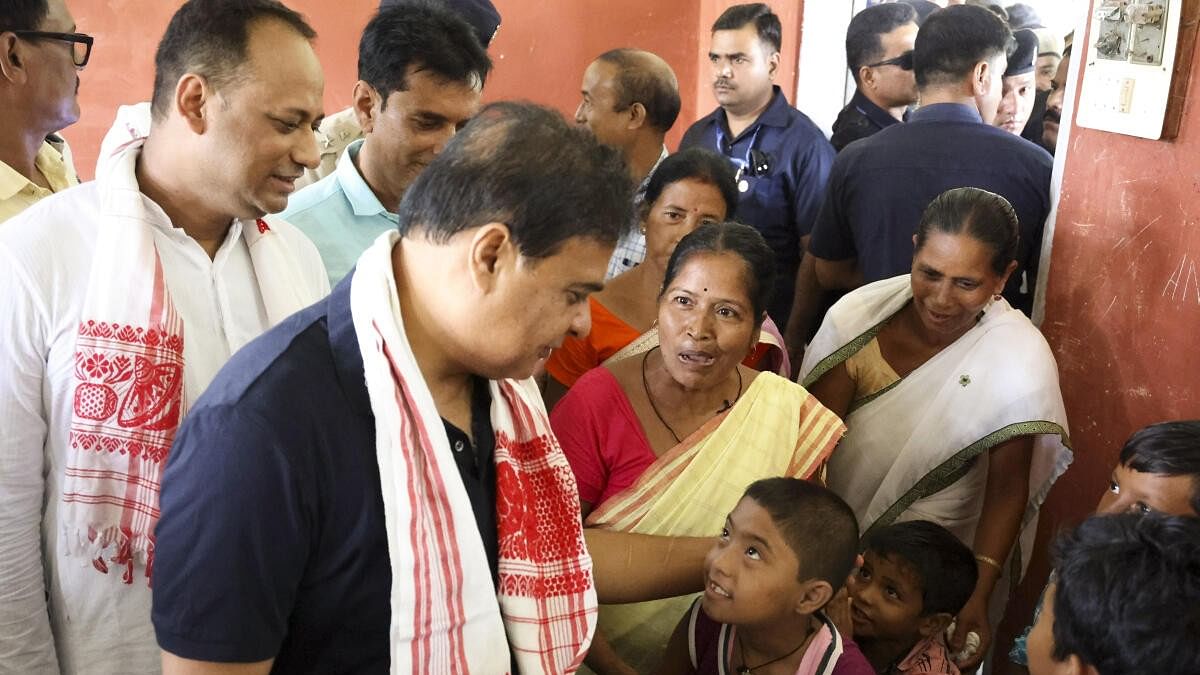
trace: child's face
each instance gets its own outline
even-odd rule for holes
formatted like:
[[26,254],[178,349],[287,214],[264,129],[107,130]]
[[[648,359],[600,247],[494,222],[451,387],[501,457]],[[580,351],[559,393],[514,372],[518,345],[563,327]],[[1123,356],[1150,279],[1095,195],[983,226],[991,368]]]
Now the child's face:
[[1051,583],[1043,595],[1041,611],[1027,639],[1027,648],[1028,668],[1030,675],[1054,675],[1073,672],[1070,667],[1079,659],[1072,657],[1060,663],[1053,658],[1054,644],[1053,636],[1055,584]]
[[854,636],[885,640],[916,640],[920,638],[919,620],[923,610],[922,586],[919,578],[910,568],[871,551],[865,551],[864,564],[851,578],[848,584],[849,593],[852,599],[851,608]]
[[705,563],[706,582],[702,605],[705,612],[715,621],[742,626],[765,624],[793,614],[798,595],[802,593],[802,584],[798,579],[800,567],[798,558],[779,532],[768,512],[751,498],[743,497],[727,518],[720,537],[708,554]]
[[1096,510],[1097,514],[1111,514],[1129,511],[1144,513],[1156,512],[1164,515],[1197,516],[1190,503],[1195,487],[1194,477],[1190,475],[1172,476],[1140,472],[1123,465],[1117,465],[1113,471],[1107,492],[1102,496]]

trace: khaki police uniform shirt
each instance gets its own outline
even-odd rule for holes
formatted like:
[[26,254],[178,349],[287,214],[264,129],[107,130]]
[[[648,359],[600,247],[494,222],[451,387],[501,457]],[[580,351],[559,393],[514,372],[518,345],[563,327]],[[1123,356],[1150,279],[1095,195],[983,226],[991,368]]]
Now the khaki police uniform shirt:
[[297,180],[295,184],[297,189],[311,184],[335,172],[338,159],[347,147],[355,141],[365,137],[358,123],[354,109],[350,107],[325,118],[316,133],[317,144],[320,152],[320,163],[317,169],[305,171],[303,176]]

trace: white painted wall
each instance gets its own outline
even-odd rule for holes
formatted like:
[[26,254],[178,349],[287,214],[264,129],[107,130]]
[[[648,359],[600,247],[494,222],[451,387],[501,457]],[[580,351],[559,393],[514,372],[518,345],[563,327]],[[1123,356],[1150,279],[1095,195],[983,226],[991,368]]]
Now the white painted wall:
[[829,136],[833,121],[854,91],[853,84],[849,79],[845,57],[845,35],[851,18],[857,9],[866,6],[866,0],[807,0],[804,5],[803,28],[795,100],[795,106],[807,115]]

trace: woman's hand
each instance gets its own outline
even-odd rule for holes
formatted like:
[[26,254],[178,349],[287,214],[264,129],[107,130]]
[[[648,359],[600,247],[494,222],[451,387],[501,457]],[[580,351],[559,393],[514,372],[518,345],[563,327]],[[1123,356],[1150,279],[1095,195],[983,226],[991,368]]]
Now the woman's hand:
[[828,604],[825,609],[826,614],[835,625],[843,637],[848,640],[853,639],[853,625],[851,611],[851,598],[849,594],[849,587],[854,581],[864,563],[864,558],[863,554],[858,554],[855,559],[854,566],[847,578],[845,584]]
[[625,662],[613,649],[602,630],[598,628],[594,634],[592,643],[585,661],[586,665],[597,675],[638,675],[637,671]]
[[844,640],[853,640],[853,624],[851,614],[851,599],[847,588],[843,587],[828,604],[825,609],[825,614],[835,625]]
[[[978,665],[986,655],[993,639],[993,631],[988,618],[989,603],[994,590],[1004,571],[1002,561],[1008,560],[1019,533],[1028,498],[1029,485],[1028,478],[1032,457],[1034,440],[1032,436],[1021,436],[999,445],[989,450],[987,479],[979,523],[976,531],[974,550],[976,554],[978,578],[974,592],[958,615],[955,631],[949,645],[961,670],[966,671]],[[978,634],[979,644],[974,652],[960,659],[956,656],[967,647],[967,635],[972,632]]]
[[[989,593],[982,594],[977,590],[959,613],[956,620],[954,632],[948,644],[956,662],[962,672],[972,671],[980,664],[987,653],[993,638],[993,632],[988,617]],[[979,644],[973,651],[963,654],[964,649],[968,648],[967,637],[972,631],[978,635]]]

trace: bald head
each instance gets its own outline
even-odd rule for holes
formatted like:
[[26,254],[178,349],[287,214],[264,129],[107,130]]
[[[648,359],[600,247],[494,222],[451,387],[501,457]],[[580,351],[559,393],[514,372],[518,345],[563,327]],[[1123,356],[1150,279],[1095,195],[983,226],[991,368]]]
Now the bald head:
[[635,104],[641,104],[645,110],[648,127],[665,134],[673,125],[680,111],[680,98],[677,78],[667,62],[657,55],[647,51],[622,47],[606,52],[597,57],[596,61],[612,65],[614,73],[613,88],[616,110],[624,110]]

